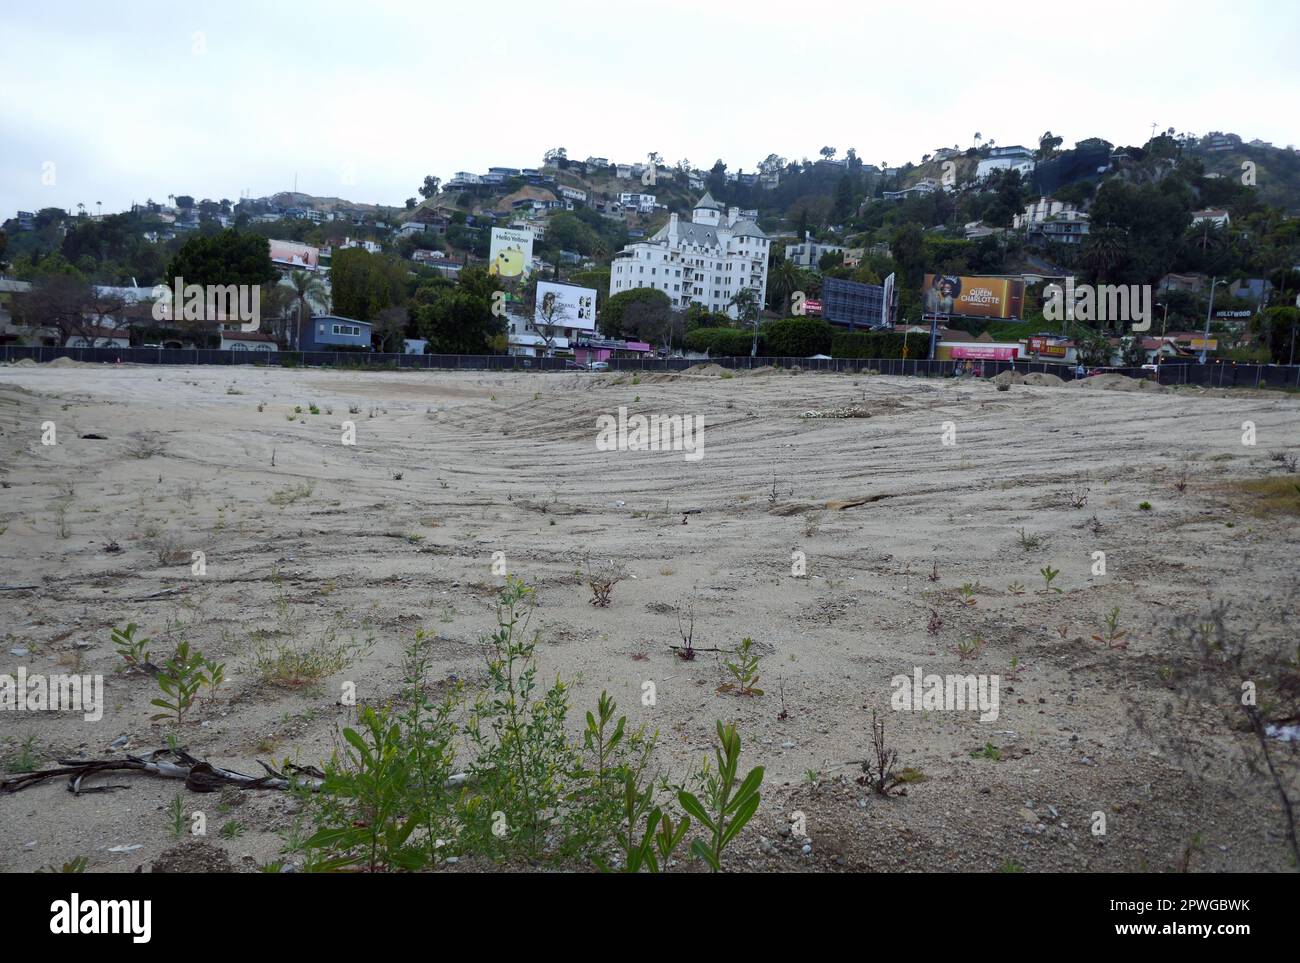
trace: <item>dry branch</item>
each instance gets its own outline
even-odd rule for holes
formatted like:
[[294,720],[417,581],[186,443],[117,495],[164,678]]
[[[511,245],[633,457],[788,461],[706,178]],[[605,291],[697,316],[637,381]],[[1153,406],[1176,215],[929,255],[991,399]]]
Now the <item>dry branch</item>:
[[69,776],[68,790],[76,794],[109,791],[128,787],[118,784],[90,787],[82,785],[86,780],[98,775],[113,772],[141,772],[158,777],[184,780],[187,789],[197,792],[214,792],[228,786],[246,790],[259,789],[287,790],[296,783],[314,790],[319,789],[325,774],[314,767],[301,767],[291,764],[286,765],[287,776],[258,760],[267,775],[253,776],[215,766],[191,756],[183,750],[158,749],[142,757],[129,755],[122,759],[74,760],[59,759],[57,768],[18,774],[0,781],[0,795],[14,793],[33,785],[64,776]]

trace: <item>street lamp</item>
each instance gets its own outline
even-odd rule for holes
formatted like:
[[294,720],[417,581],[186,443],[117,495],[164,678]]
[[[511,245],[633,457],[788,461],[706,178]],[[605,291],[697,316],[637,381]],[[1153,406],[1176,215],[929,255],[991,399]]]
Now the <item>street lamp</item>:
[[[1163,349],[1166,343],[1167,320],[1169,307],[1168,301],[1166,301],[1157,305],[1163,307],[1163,316],[1160,343],[1157,348],[1156,353],[1156,381],[1160,383],[1160,370],[1163,359]],[[1166,286],[1165,295],[1167,299],[1168,290]]]

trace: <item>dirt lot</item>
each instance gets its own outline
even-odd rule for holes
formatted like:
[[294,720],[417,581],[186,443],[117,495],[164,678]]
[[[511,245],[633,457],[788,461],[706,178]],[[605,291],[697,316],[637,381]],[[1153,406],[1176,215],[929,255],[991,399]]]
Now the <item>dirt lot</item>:
[[[1300,397],[1268,393],[993,384],[855,375],[662,375],[373,373],[206,367],[0,366],[0,673],[103,673],[103,719],[63,711],[0,715],[0,758],[10,770],[62,756],[147,751],[165,744],[148,677],[122,674],[109,629],[134,621],[161,651],[183,638],[226,663],[228,682],[198,705],[181,739],[196,757],[255,773],[258,759],[319,764],[356,710],[339,703],[346,682],[367,702],[396,692],[402,644],[421,626],[438,636],[436,673],[475,685],[485,677],[480,637],[494,625],[495,557],[537,589],[541,676],[572,680],[573,729],[606,688],[634,721],[660,730],[656,767],[677,777],[709,750],[715,718],[738,721],[748,764],[768,767],[761,809],[737,844],[734,868],[785,870],[1169,870],[1287,870],[1280,809],[1269,788],[1226,765],[1190,773],[1131,718],[1135,704],[1152,710],[1169,698],[1165,667],[1182,656],[1166,627],[1218,598],[1269,624],[1295,584],[1296,516],[1260,513],[1241,483],[1286,474],[1269,451],[1300,452]],[[167,812],[179,783],[125,776],[126,790],[73,797],[59,781],[0,798],[0,869],[24,871],[85,855],[93,871],[177,863]],[[198,799],[214,828],[235,819],[245,830],[229,839],[212,830],[195,869],[222,862],[243,871],[274,858],[297,804],[280,792]],[[966,711],[890,712],[892,677],[928,673],[999,674],[1001,703],[996,722]],[[630,413],[704,416],[703,454],[598,450],[596,418],[625,406]],[[678,605],[694,602],[696,646],[729,649],[751,636],[761,657],[761,698],[717,693],[726,672],[715,654],[679,661]],[[928,776],[899,798],[872,797],[853,780],[869,750],[871,709],[882,711],[900,762]],[[310,685],[275,687],[257,668],[257,653],[289,637],[338,655],[343,666]],[[613,558],[629,569],[607,609],[591,607],[582,569]],[[1092,640],[1118,605],[1126,649]],[[656,705],[641,705],[644,682],[655,683]],[[42,445],[43,423],[54,422],[57,444]],[[203,552],[207,574],[192,574],[192,552]],[[341,443],[345,420],[355,422],[355,445]],[[1096,812],[1108,817],[1104,836],[1090,831]],[[1256,445],[1242,444],[1245,421],[1255,423]],[[1096,551],[1106,552],[1106,575],[1093,574]],[[1040,568],[1061,571],[1046,593]]]

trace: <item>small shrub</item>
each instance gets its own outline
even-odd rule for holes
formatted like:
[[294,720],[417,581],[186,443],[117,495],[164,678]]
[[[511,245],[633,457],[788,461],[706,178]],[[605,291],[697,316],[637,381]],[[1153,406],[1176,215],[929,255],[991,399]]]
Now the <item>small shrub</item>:
[[726,668],[732,677],[732,681],[724,683],[716,689],[720,693],[733,692],[738,695],[747,696],[762,696],[764,691],[756,687],[759,677],[759,657],[752,651],[753,640],[747,636],[736,651],[734,661],[729,660],[724,663]]
[[205,685],[211,690],[215,690],[224,680],[224,665],[205,659],[199,650],[191,651],[188,642],[181,641],[170,658],[158,670],[156,677],[159,686],[166,698],[152,699],[151,704],[166,711],[153,715],[151,721],[171,719],[178,725],[183,724],[186,713],[192,708],[201,687]]
[[1104,621],[1103,629],[1098,633],[1093,633],[1093,639],[1104,644],[1109,648],[1127,648],[1128,642],[1124,640],[1128,633],[1124,630],[1119,630],[1119,622],[1120,610],[1119,606],[1114,606]]
[[684,811],[711,835],[709,840],[695,839],[689,850],[714,872],[720,871],[723,851],[750,820],[760,804],[760,790],[764,774],[763,767],[755,767],[737,786],[741,741],[734,724],[723,725],[720,720],[716,724],[718,743],[715,747],[716,770],[710,772],[706,763],[702,773],[704,800],[683,788],[678,793],[678,800]]
[[157,671],[151,662],[149,648],[151,640],[147,638],[135,638],[137,625],[131,622],[124,629],[114,628],[111,632],[111,641],[116,647],[117,653],[126,664],[127,670],[145,672],[152,674]]
[[590,604],[597,607],[608,607],[612,599],[612,593],[617,584],[627,577],[627,571],[622,564],[611,560],[598,566],[594,571],[589,566],[587,572],[587,582],[592,594]]
[[910,767],[895,771],[898,758],[897,751],[889,747],[885,738],[885,721],[873,708],[871,726],[872,756],[860,763],[863,775],[858,780],[859,784],[865,785],[880,796],[901,795],[906,794],[906,786],[928,780],[920,770]]

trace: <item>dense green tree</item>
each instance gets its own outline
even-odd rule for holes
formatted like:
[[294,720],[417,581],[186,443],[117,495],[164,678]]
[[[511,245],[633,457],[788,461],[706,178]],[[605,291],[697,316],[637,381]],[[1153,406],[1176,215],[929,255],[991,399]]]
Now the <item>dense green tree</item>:
[[624,336],[631,326],[625,324],[624,315],[632,305],[643,305],[636,312],[638,324],[650,312],[665,317],[672,311],[671,299],[664,291],[650,288],[635,288],[628,291],[619,292],[608,299],[599,313],[600,329],[607,337],[616,338]]
[[493,301],[476,291],[459,285],[421,289],[427,293],[422,297],[417,297],[414,309],[414,324],[420,335],[428,340],[430,353],[483,354],[492,352],[494,341],[506,332],[505,320],[493,314]]
[[334,312],[344,317],[365,321],[374,321],[383,310],[401,304],[405,296],[408,269],[399,259],[391,255],[369,252],[361,248],[348,248],[335,252],[331,267],[331,282]]
[[170,286],[177,277],[183,278],[186,285],[194,284],[203,285],[259,285],[275,279],[276,272],[270,258],[269,243],[265,237],[229,229],[210,236],[192,236],[183,245],[165,269],[163,283]]

